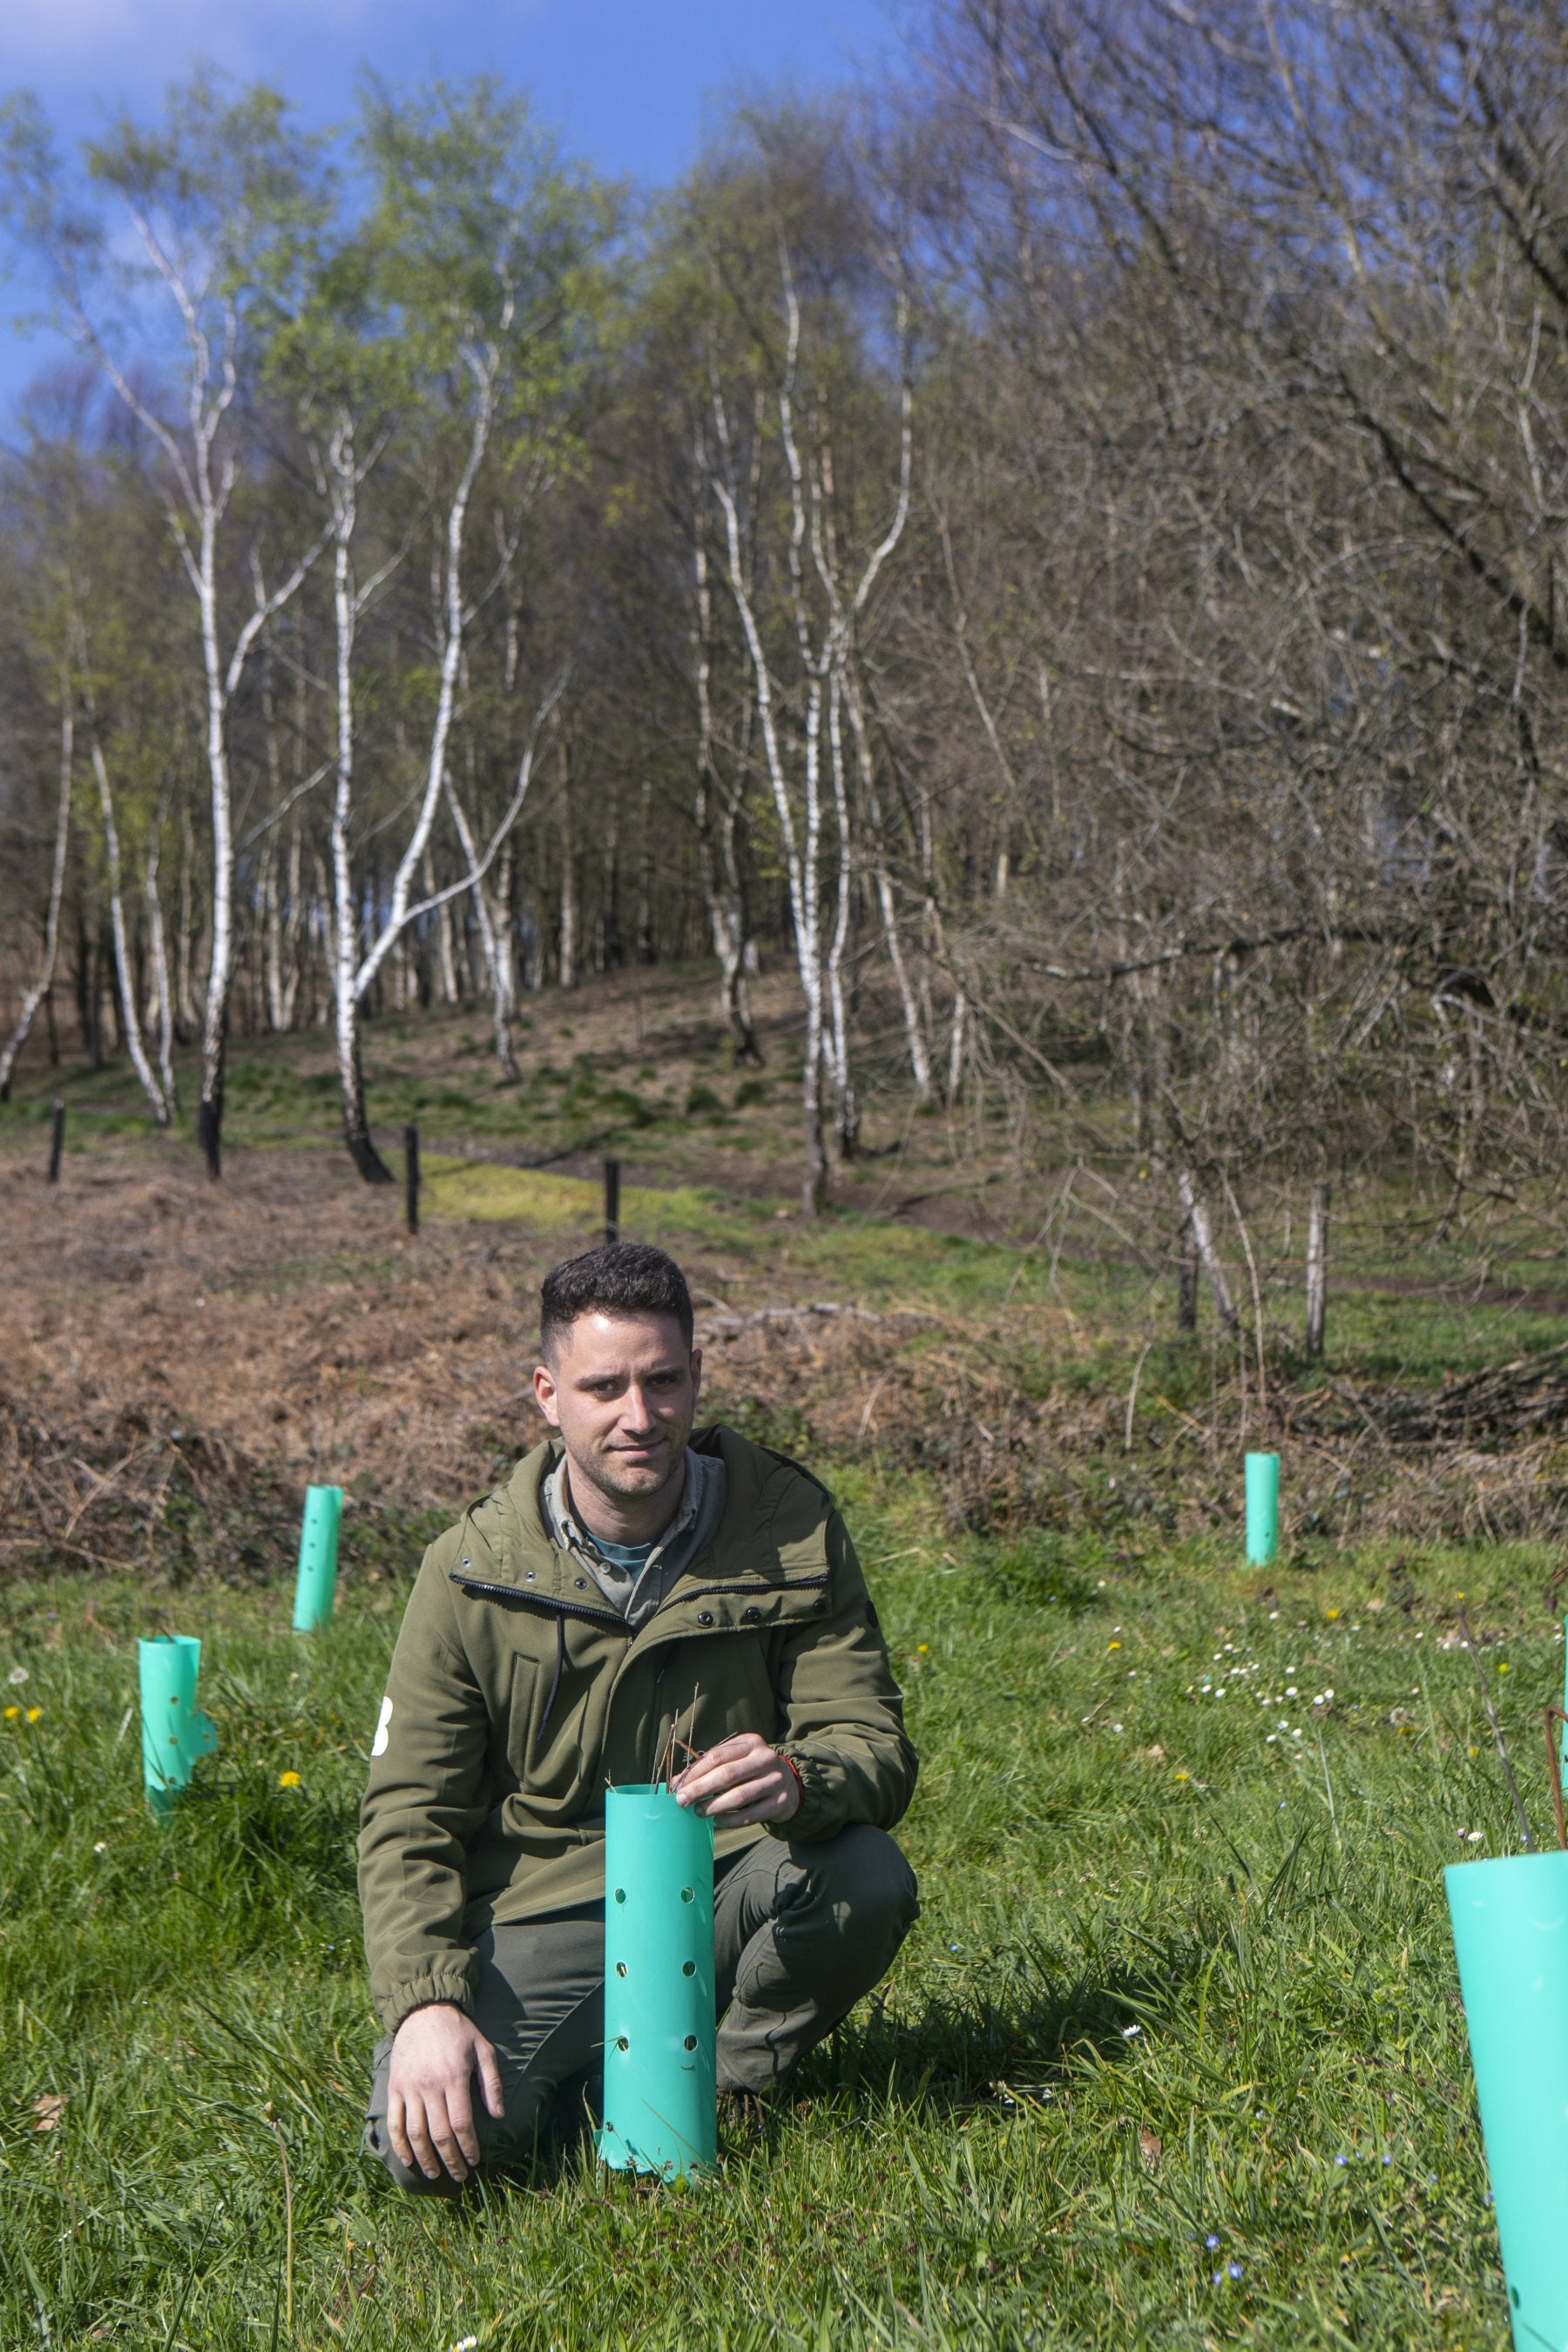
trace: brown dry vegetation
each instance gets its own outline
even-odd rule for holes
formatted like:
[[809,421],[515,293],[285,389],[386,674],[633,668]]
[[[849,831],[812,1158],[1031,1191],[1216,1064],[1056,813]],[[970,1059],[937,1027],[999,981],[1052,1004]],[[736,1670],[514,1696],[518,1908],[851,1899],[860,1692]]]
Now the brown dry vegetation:
[[[336,1160],[275,1153],[249,1156],[216,1188],[186,1161],[158,1164],[108,1146],[47,1189],[16,1155],[4,1165],[11,1276],[0,1299],[0,1562],[200,1567],[243,1575],[260,1538],[280,1539],[309,1480],[341,1481],[363,1507],[447,1510],[486,1485],[538,1432],[529,1388],[534,1296],[541,1275],[574,1242],[516,1226],[427,1221],[416,1239],[404,1236],[397,1196],[369,1192]],[[739,1276],[698,1248],[682,1251],[699,1301],[718,1405],[846,1454],[888,1434],[909,1454],[910,1417],[963,1412],[976,1374],[936,1348],[915,1365],[891,1352],[921,1337],[964,1341],[923,1313],[778,1314],[790,1286]]]
[[[20,1160],[3,1164],[11,1275],[0,1307],[0,1570],[140,1564],[158,1578],[272,1576],[291,1546],[303,1485],[325,1478],[348,1488],[367,1553],[409,1556],[421,1522],[447,1515],[492,1481],[538,1433],[528,1386],[534,1293],[545,1267],[591,1234],[437,1218],[406,1239],[395,1195],[369,1192],[335,1159],[249,1154],[215,1188],[188,1165],[106,1146],[49,1191]],[[1128,1355],[1126,1332],[1094,1331],[1065,1307],[1031,1301],[970,1314],[822,1297],[822,1276],[794,1270],[787,1247],[744,1253],[729,1234],[721,1253],[681,1244],[697,1297],[712,1408],[787,1451],[927,1476],[952,1528],[1043,1539],[1061,1563],[1131,1554],[1234,1517],[1236,1452],[1264,1435],[1256,1393],[1202,1349]],[[1551,1352],[1506,1379],[1457,1381],[1424,1404],[1339,1380],[1302,1389],[1275,1367],[1267,1435],[1284,1451],[1298,1546],[1380,1532],[1412,1540],[1554,1532],[1568,1517],[1560,1374]]]

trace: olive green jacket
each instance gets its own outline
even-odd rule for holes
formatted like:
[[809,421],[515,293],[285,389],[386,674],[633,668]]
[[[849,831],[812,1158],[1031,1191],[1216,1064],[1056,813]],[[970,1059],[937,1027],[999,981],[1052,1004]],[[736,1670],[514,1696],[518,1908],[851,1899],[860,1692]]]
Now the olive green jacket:
[[[822,1840],[850,1822],[892,1826],[909,1805],[917,1769],[886,1650],[851,1541],[828,1493],[795,1465],[719,1426],[693,1437],[696,1451],[721,1454],[727,1474],[726,1507],[714,1538],[679,1576],[661,1606],[634,1633],[552,1538],[542,1515],[540,1486],[561,1455],[557,1443],[542,1444],[426,1552],[396,1643],[362,1811],[359,1878],[373,1995],[386,2032],[424,2002],[468,2004],[475,1979],[474,1940],[484,1927],[602,1898],[605,1787],[651,1780],[672,1724],[700,1749],[748,1730],[774,1742],[799,1769],[804,1801],[784,1828],[790,1839]],[[721,1856],[768,1832],[756,1825],[717,1832]]]

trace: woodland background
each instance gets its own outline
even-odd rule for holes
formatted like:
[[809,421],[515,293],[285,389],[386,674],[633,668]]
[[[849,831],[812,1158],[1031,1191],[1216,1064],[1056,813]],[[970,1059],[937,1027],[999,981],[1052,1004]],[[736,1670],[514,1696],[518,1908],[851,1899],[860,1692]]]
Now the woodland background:
[[[900,86],[736,103],[683,183],[647,199],[592,179],[501,84],[365,86],[356,121],[318,142],[274,93],[201,76],[68,158],[23,94],[0,117],[3,230],[79,345],[30,391],[0,463],[0,2341],[147,2347],[679,2347],[679,2352],[1205,2352],[1215,2344],[1458,2352],[1509,2341],[1441,1868],[1551,1836],[1540,1709],[1562,1692],[1568,1485],[1568,0],[936,0],[911,11]],[[829,1476],[856,1531],[924,1764],[906,1837],[924,1913],[895,1970],[699,2197],[616,2188],[567,2149],[474,2210],[405,2209],[358,2151],[370,2017],[358,1963],[353,1825],[404,1590],[426,1543],[534,1440],[522,1339],[539,1278],[602,1230],[602,1153],[626,1154],[622,1223],[689,1269],[715,1414]],[[132,1730],[138,1637],[198,1630],[221,1747],[170,1825],[146,1813]],[[302,1486],[347,1490],[337,1615],[307,1643],[286,1632]],[[1281,1456],[1279,1557],[1244,1561],[1242,1453]],[[425,1148],[416,1234],[382,1155],[405,1119]],[[1327,1340],[1300,1318],[1332,1198]],[[45,1181],[52,1097],[68,1148]]]
[[378,1017],[480,1004],[510,1078],[521,1003],[605,971],[708,958],[736,1058],[760,1062],[756,974],[789,975],[805,1207],[820,1207],[879,1094],[947,1110],[1022,1158],[1045,1148],[1139,1180],[1144,1220],[1172,1236],[1249,1180],[1372,1165],[1415,1173],[1427,1227],[1453,1239],[1504,1202],[1557,1246],[1563,1216],[1568,634],[1560,590],[1568,447],[1568,10],[1507,1],[1220,0],[1194,13],[1155,0],[939,0],[911,26],[905,82],[815,105],[770,95],[734,107],[682,184],[638,204],[562,155],[521,94],[492,81],[395,89],[367,77],[359,117],[329,140],[306,135],[276,92],[194,75],[165,109],[65,158],[25,93],[4,102],[5,232],[47,271],[80,358],[37,381],[0,461],[0,1094],[22,1057],[128,1055],[158,1123],[187,1118],[219,1171],[226,1055],[234,1038],[324,1026],[334,1036],[347,1150],[378,1181],[361,1042]]

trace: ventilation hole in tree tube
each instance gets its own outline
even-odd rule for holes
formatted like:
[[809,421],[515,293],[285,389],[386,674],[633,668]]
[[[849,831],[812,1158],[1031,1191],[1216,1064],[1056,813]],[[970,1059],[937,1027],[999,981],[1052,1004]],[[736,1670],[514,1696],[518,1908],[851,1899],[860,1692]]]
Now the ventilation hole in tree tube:
[[616,1962],[615,1973],[620,1978],[626,1978],[628,1972],[626,1962]]
[[696,1971],[696,1964],[694,1960],[689,1959],[682,1964],[682,1974],[687,1977],[694,1975]]
[[629,2050],[629,2039],[625,2036],[621,2036],[616,2039],[616,2046],[618,2051],[624,2053]]
[[697,2046],[697,2037],[692,2033],[684,2038],[683,2047],[688,2051],[693,2051]]
[[624,1904],[626,1899],[626,1889],[617,1887],[615,1891],[615,1899],[617,1903]]
[[681,1890],[681,1902],[688,1904],[694,1900],[695,1889],[688,1885]]

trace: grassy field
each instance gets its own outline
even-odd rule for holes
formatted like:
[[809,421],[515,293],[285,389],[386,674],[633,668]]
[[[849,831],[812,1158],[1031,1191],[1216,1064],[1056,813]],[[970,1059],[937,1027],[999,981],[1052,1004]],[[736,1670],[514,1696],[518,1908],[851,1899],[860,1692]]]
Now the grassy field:
[[[1489,1654],[1530,1789],[1531,1712],[1562,1685],[1562,1645],[1539,1596],[1549,1561],[1523,1549],[1398,1562],[1364,1551],[1310,1574],[1246,1575],[1222,1547],[1157,1552],[1135,1570],[1068,1544],[944,1542],[920,1492],[881,1492],[855,1472],[841,1482],[907,1686],[924,1771],[907,1835],[925,1911],[881,2000],[815,2058],[762,2149],[730,2148],[718,2183],[689,2194],[607,2182],[577,2153],[460,2212],[405,2204],[357,2151],[357,2119],[373,2025],[361,1976],[352,1861],[354,1812],[402,1586],[352,1559],[336,1622],[309,1642],[289,1635],[285,1590],[162,1594],[121,1580],[39,1583],[7,1594],[2,1741],[0,2342],[163,2347],[739,2346],[1502,2346],[1507,2332],[1440,1881],[1444,1863],[1508,1848],[1511,1827],[1468,1655],[1444,1642],[1457,1590],[1497,1642]],[[204,1699],[221,1723],[222,1748],[170,1827],[153,1825],[139,1795],[133,1634],[159,1628],[204,1633]]]
[[[690,1265],[725,1412],[810,1457],[837,1486],[866,1560],[924,1761],[906,1836],[925,1910],[888,1984],[811,2062],[760,2146],[728,2146],[719,2179],[688,2193],[604,2179],[578,2148],[458,2210],[402,2202],[357,2147],[371,2041],[352,1866],[355,1814],[385,1667],[419,1546],[531,1433],[521,1417],[529,1296],[544,1265],[591,1236],[597,1196],[585,1177],[508,1164],[523,1114],[497,1107],[493,1160],[431,1150],[426,1231],[405,1244],[395,1199],[352,1184],[330,1152],[288,1156],[306,1048],[289,1045],[269,1133],[262,1083],[240,1073],[229,1183],[217,1191],[134,1121],[80,1118],[58,1192],[33,1183],[37,1085],[0,1118],[13,1245],[0,1342],[0,2346],[207,2348],[698,2347],[698,2352],[858,2352],[861,2347],[1498,2347],[1509,2338],[1442,1888],[1444,1864],[1511,1850],[1517,1834],[1456,1615],[1462,1593],[1539,1832],[1549,1815],[1538,1711],[1563,1685],[1558,1568],[1568,1468],[1556,1436],[1399,1454],[1356,1416],[1380,1387],[1421,1387],[1561,1339],[1546,1305],[1458,1291],[1455,1254],[1412,1239],[1393,1185],[1345,1184],[1327,1378],[1296,1353],[1300,1204],[1250,1200],[1273,1420],[1286,1464],[1286,1546],[1275,1570],[1241,1565],[1239,1454],[1263,1425],[1251,1340],[1174,1339],[1171,1273],[1087,1221],[1037,1231],[1067,1176],[1011,1180],[1008,1242],[884,1222],[864,1202],[812,1226],[789,1213],[786,1150],[754,1153],[671,1117],[627,1181],[626,1224]],[[166,1828],[144,1811],[133,1706],[137,1633],[197,1632],[222,1748]],[[341,1475],[351,1489],[339,1616],[315,1638],[289,1633],[290,1530],[306,1475]],[[1520,1223],[1493,1255],[1491,1283],[1554,1285]]]

